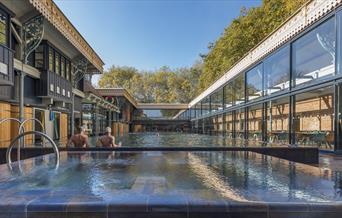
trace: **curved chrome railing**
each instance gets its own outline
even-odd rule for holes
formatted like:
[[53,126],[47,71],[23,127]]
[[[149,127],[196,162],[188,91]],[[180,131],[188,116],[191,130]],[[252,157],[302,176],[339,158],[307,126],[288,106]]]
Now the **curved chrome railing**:
[[22,122],[21,123],[19,127],[19,134],[23,132],[22,131],[21,132],[22,128],[25,133],[24,124],[28,121],[36,121],[41,127],[44,133],[46,134],[46,130],[45,130],[44,126],[41,121],[35,118],[30,118],[26,119]]
[[[12,141],[7,150],[6,155],[6,161],[9,168],[10,169],[12,170],[11,162],[12,164],[11,156],[11,152],[16,143],[19,139],[24,137],[27,135],[39,135],[47,139],[51,144],[53,148],[56,158],[56,165],[55,169],[57,169],[59,165],[59,150],[57,146],[53,140],[46,134],[38,131],[28,131],[20,134],[14,139]],[[18,159],[19,167],[20,165],[20,159]],[[18,148],[19,149],[20,145]]]
[[[34,121],[38,123],[39,123],[39,124],[41,127],[43,131],[42,132],[46,134],[46,131],[44,126],[41,121],[35,118],[30,118],[26,119],[21,123],[19,127],[18,134],[20,134],[24,132],[25,132],[25,130],[24,126],[26,122],[30,121]],[[45,142],[43,139],[43,145],[44,147]],[[25,142],[25,137],[23,137],[23,141]],[[46,138],[42,138],[44,139]]]

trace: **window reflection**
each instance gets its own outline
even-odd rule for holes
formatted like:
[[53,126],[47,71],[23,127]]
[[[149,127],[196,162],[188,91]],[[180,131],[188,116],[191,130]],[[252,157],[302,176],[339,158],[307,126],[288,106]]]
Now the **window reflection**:
[[243,73],[240,74],[240,75],[236,77],[233,81],[233,104],[235,105],[240,104],[245,102],[245,78]]
[[217,123],[218,133],[221,134],[223,133],[224,129],[223,123],[224,117],[224,116],[223,114],[219,115],[218,114]]
[[36,48],[34,58],[35,56],[35,67],[38,68],[43,68],[44,66],[44,45],[40,44],[42,45],[40,45]]
[[0,9],[0,44],[5,45],[7,45],[7,28],[8,30],[7,26],[8,18],[7,14],[3,12]]
[[270,101],[267,104],[266,123],[267,129],[267,142],[271,145],[288,144],[289,132],[288,134],[289,128],[288,129],[289,119],[289,113],[290,109],[289,104],[289,98],[287,97],[283,97],[285,98],[282,98]]
[[265,84],[267,94],[269,95],[276,92],[289,88],[290,70],[290,51],[289,46],[285,46],[287,47],[283,48],[274,54],[272,55],[264,61]]
[[235,124],[236,138],[240,140],[242,142],[244,138],[245,122],[245,116],[244,109],[240,109],[235,112]]
[[247,71],[246,81],[247,85],[246,89],[247,95],[247,100],[249,101],[263,96],[263,73],[262,64],[260,64],[248,72]]
[[228,114],[227,112],[225,117],[226,121],[226,134],[229,139],[232,139],[233,137],[233,116],[232,112],[228,112]]
[[335,23],[333,17],[293,43],[293,61],[294,79],[294,85],[297,85],[309,82],[316,79],[333,75],[335,71],[334,69],[335,65],[335,43],[336,39],[335,34]]
[[54,67],[54,52],[52,48],[49,48],[49,71],[51,72],[55,72]]
[[60,73],[60,56],[56,51],[55,53],[55,73],[59,75]]
[[293,123],[296,141],[296,144],[301,145],[312,145],[317,146],[321,149],[326,149],[333,150],[334,134],[333,116],[334,112],[333,87],[327,87],[329,88],[318,89],[305,93],[296,96],[295,113],[294,119]]
[[223,89],[218,89],[220,90],[211,95],[211,111],[213,112],[221,110],[223,110],[223,102],[222,104],[223,98]]
[[65,77],[65,58],[63,57],[61,57],[61,75],[64,79]]
[[249,141],[255,143],[253,144],[257,144],[262,141],[262,104],[260,104],[258,105],[249,107],[248,112],[248,137]]
[[229,107],[233,106],[233,101],[234,95],[232,82],[229,82],[224,88],[224,106],[225,108],[229,108]]
[[[179,111],[178,109],[159,109],[161,110],[155,109],[145,109],[143,110],[136,110],[134,113],[134,119],[139,120],[159,119],[171,119],[180,112]],[[181,115],[184,119],[188,117],[187,109],[182,115]]]
[[206,114],[210,113],[210,96],[208,96],[202,100],[202,115],[206,115]]

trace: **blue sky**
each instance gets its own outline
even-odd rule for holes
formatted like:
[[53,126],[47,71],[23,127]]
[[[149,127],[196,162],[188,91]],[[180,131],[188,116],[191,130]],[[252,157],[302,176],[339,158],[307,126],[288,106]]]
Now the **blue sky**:
[[199,57],[199,53],[207,53],[207,46],[209,42],[213,42],[221,35],[225,28],[234,18],[238,16],[242,6],[251,7],[261,5],[261,0],[156,0],[54,0],[79,31],[100,56],[105,63],[105,70],[113,65],[127,66],[131,66],[141,70],[154,70],[164,66],[169,66],[175,68],[186,66],[191,66]]

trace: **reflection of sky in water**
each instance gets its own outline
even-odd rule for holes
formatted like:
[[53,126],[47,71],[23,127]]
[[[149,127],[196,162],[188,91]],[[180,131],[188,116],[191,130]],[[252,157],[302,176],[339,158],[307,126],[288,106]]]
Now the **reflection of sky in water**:
[[6,193],[17,193],[21,191],[53,191],[76,195],[94,196],[106,201],[110,201],[123,195],[133,197],[139,195],[162,194],[176,194],[185,195],[191,198],[212,200],[224,198],[236,201],[305,202],[323,202],[341,200],[340,190],[341,181],[340,172],[334,172],[307,165],[291,163],[287,161],[254,153],[240,152],[92,152],[80,153],[74,152],[70,153],[62,152],[60,166],[57,171],[53,170],[53,166],[45,166],[49,161],[53,162],[53,154],[38,158],[24,161],[23,168],[26,174],[20,175],[10,174],[5,165],[0,166],[0,191],[6,195]]

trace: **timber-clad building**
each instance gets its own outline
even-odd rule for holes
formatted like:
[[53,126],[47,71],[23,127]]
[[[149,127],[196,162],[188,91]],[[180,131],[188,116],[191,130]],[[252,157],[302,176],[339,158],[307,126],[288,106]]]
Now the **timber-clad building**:
[[[342,154],[342,0],[311,0],[248,53],[212,85],[188,104],[141,104],[123,88],[108,88],[96,89],[90,83],[92,76],[103,72],[103,61],[74,27],[52,0],[24,0],[20,1],[0,0],[0,127],[10,131],[0,131],[0,147],[5,147],[18,133],[18,124],[10,122],[1,123],[2,119],[11,117],[20,119],[35,118],[42,123],[49,136],[63,145],[76,128],[85,124],[90,135],[100,135],[106,126],[111,126],[115,135],[123,136],[129,132],[160,131],[182,131],[202,134],[223,135],[228,144],[240,146],[316,146],[321,150]],[[26,122],[25,130],[43,130],[34,122]],[[40,137],[29,136],[25,138],[27,144],[40,143]]]
[[[89,81],[92,75],[102,73],[104,64],[102,60],[61,11],[52,0],[25,0],[19,1],[1,0],[0,5],[0,120],[9,117],[24,119],[25,118],[35,118],[42,122],[48,135],[63,145],[71,134],[72,130],[84,124],[82,110],[83,104],[96,105],[95,120],[101,115],[99,127],[92,129],[92,133],[98,134],[103,130],[105,125],[112,125],[114,118],[119,111],[117,107],[100,96],[97,96]],[[18,134],[18,124],[11,122],[2,122],[0,129],[0,147],[7,146],[12,138]],[[27,122],[24,130],[41,130],[41,127],[34,122]],[[25,144],[33,144],[39,142],[39,137],[28,136]],[[1,131],[5,129],[11,131]]]

